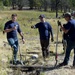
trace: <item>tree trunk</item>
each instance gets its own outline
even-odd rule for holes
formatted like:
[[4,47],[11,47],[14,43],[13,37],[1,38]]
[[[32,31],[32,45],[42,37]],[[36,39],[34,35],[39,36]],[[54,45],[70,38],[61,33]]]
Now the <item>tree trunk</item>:
[[56,1],[56,19],[58,16],[58,4],[57,0]]
[[47,2],[48,1],[44,0],[44,11],[47,11]]
[[62,4],[60,10],[61,8],[61,13],[63,10]]

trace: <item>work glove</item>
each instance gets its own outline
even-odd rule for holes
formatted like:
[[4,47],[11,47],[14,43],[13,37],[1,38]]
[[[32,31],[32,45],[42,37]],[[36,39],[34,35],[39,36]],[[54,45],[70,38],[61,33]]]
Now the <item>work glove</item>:
[[58,19],[57,24],[58,22],[58,26],[61,26],[61,23]]
[[54,38],[51,38],[51,42],[55,41],[54,40]]
[[31,26],[31,28],[34,28],[34,26]]

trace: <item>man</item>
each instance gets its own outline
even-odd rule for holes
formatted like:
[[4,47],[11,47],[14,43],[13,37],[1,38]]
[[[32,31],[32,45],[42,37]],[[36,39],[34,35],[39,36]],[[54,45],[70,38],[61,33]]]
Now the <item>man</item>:
[[41,22],[40,22],[33,26],[30,27],[33,28],[38,28],[39,33],[40,37],[40,42],[42,50],[42,54],[44,59],[49,56],[49,45],[50,33],[51,35],[51,39],[52,43],[54,39],[53,37],[53,34],[51,25],[47,22],[45,20],[45,14],[44,16],[43,14],[39,16],[39,18]]
[[17,58],[18,46],[19,46],[18,42],[17,31],[19,33],[22,39],[22,40],[24,44],[24,38],[22,32],[18,23],[16,22],[17,18],[17,14],[12,14],[11,18],[12,20],[6,22],[4,27],[4,31],[2,32],[7,33],[7,39],[9,44],[13,49],[13,57],[14,55],[13,60],[13,64],[16,64],[17,60]]
[[74,49],[74,55],[73,66],[75,66],[75,19],[74,21],[71,17],[71,14],[69,13],[67,13],[64,15],[65,21],[66,19],[67,23],[64,27],[62,25],[61,28],[65,34],[68,34],[67,45],[65,57],[63,62],[59,64],[59,66],[63,66],[68,65],[68,63],[70,55],[71,50]]

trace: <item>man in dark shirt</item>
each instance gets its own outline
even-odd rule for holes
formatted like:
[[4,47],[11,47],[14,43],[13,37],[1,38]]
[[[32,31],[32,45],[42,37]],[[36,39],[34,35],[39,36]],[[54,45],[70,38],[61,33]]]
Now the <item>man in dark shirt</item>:
[[69,59],[71,50],[74,49],[74,55],[73,66],[75,66],[75,19],[74,21],[71,17],[71,14],[70,13],[66,13],[64,16],[64,17],[67,22],[67,24],[63,27],[62,25],[61,28],[65,34],[69,34],[68,35],[67,39],[68,37],[67,44],[67,45],[65,57],[63,62],[58,65],[60,66],[64,66],[68,64]]
[[17,18],[17,14],[12,14],[11,18],[13,19],[5,23],[4,29],[4,33],[7,33],[7,39],[9,44],[13,49],[13,54],[14,58],[13,56],[14,60],[13,58],[13,63],[16,64],[17,57],[18,47],[18,42],[17,31],[19,33],[22,38],[23,44],[24,42],[24,38],[22,32],[18,23],[16,22]]
[[51,35],[51,41],[53,41],[54,40],[53,35],[52,29],[51,25],[47,22],[45,20],[45,14],[44,16],[43,14],[39,16],[39,18],[41,22],[40,22],[33,26],[30,27],[33,28],[38,28],[39,33],[40,37],[40,43],[42,48],[42,52],[43,58],[45,58],[49,56],[49,45],[50,33]]

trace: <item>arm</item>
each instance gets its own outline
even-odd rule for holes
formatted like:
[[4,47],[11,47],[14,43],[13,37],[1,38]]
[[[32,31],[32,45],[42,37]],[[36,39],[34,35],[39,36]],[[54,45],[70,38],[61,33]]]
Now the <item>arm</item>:
[[53,38],[53,32],[51,28],[51,38]]
[[16,26],[12,27],[14,28],[6,29],[4,30],[4,34],[6,31],[6,33],[10,32],[14,30],[16,30]]
[[68,26],[68,23],[62,26],[61,22],[58,20],[57,24],[58,22],[58,26],[60,26],[61,30],[66,34],[67,34],[70,28],[70,26]]
[[53,32],[51,25],[48,23],[48,27],[49,31],[51,34],[51,41],[53,42],[54,41]]
[[69,30],[65,29],[62,25],[61,28],[65,34],[67,34]]
[[52,28],[51,30],[51,39],[52,43],[54,40]]
[[35,26],[31,26],[31,28],[35,29],[36,27]]
[[17,29],[22,39],[23,45],[25,42],[24,36],[20,28],[19,23],[18,25],[18,29]]
[[41,23],[37,23],[36,25],[30,27],[34,29],[39,28],[39,24]]
[[7,23],[6,21],[3,32],[5,33],[6,32],[7,33],[17,29],[15,25],[14,27],[12,26],[11,25],[11,21],[8,21]]
[[25,42],[25,40],[22,32],[19,33],[22,39],[23,45]]

